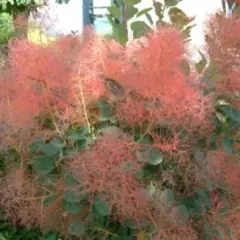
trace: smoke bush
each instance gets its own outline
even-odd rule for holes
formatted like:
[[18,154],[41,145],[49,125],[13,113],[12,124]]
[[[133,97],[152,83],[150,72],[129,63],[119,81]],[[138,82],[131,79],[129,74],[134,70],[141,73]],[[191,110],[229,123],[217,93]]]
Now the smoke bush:
[[211,59],[216,66],[221,78],[217,82],[218,87],[223,91],[239,91],[240,87],[238,78],[239,74],[239,61],[240,51],[239,47],[240,35],[240,18],[234,15],[232,18],[227,18],[221,15],[218,15],[211,18],[206,29],[207,38],[208,46],[208,52]]
[[[130,233],[138,236],[140,230],[155,239],[201,239],[206,235],[210,240],[217,236],[217,214],[223,204],[222,199],[231,202],[230,206],[238,207],[239,193],[239,124],[240,114],[238,110],[239,72],[239,21],[238,17],[226,18],[219,16],[211,19],[207,28],[209,55],[211,61],[220,73],[216,89],[211,89],[194,70],[187,74],[182,70],[182,62],[188,63],[185,41],[180,31],[174,27],[163,26],[145,36],[142,42],[135,40],[124,46],[96,34],[91,28],[85,29],[81,36],[62,37],[46,46],[38,46],[25,39],[13,40],[9,43],[9,55],[8,68],[4,69],[0,77],[0,122],[3,127],[1,138],[1,153],[3,157],[3,168],[14,162],[18,168],[6,169],[1,177],[1,194],[0,206],[13,223],[33,227],[52,229],[68,235],[82,236],[84,231],[98,239],[110,237],[117,232],[116,236],[126,240]],[[224,105],[218,103],[224,94],[231,95],[230,100]],[[224,224],[229,226],[230,217]]]
[[130,217],[136,220],[143,220],[147,215],[146,208],[148,203],[145,195],[144,197],[143,185],[137,181],[137,180],[134,176],[141,168],[142,164],[137,161],[136,152],[137,149],[133,148],[134,144],[129,137],[120,132],[106,132],[100,138],[89,150],[84,151],[77,155],[70,165],[70,169],[73,173],[74,177],[80,182],[80,186],[83,188],[83,192],[91,194],[91,195],[95,193],[100,192],[104,199],[109,202],[114,211],[114,217],[122,220],[128,217]]

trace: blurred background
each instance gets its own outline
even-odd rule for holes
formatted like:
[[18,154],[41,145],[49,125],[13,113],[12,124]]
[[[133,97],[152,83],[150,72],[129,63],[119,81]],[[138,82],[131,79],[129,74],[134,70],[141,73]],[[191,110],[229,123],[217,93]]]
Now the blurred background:
[[[28,38],[35,42],[46,42],[50,40],[54,40],[59,35],[64,34],[64,35],[81,32],[85,25],[92,24],[97,32],[100,34],[111,35],[112,29],[110,24],[106,16],[107,12],[108,12],[107,7],[111,6],[113,0],[71,0],[66,4],[59,4],[54,0],[49,0],[47,5],[38,10],[36,14],[31,14],[28,23]],[[204,36],[203,32],[204,28],[204,23],[209,15],[222,9],[221,0],[182,0],[177,6],[184,11],[189,17],[195,17],[195,22],[196,26],[191,30],[191,42],[189,46],[193,55],[197,54],[198,49],[201,49],[204,44]],[[9,36],[13,30],[12,21],[11,17],[8,14],[4,13],[0,15],[0,42],[5,40]],[[142,0],[140,4],[137,5],[138,9],[144,9],[153,5],[153,0]],[[150,12],[154,20],[154,11]],[[147,20],[143,14],[142,20]]]

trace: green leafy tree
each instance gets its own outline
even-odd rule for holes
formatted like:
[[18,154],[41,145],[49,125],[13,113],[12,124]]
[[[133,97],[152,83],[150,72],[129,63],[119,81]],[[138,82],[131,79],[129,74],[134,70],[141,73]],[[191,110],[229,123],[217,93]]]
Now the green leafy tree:
[[[0,14],[3,13],[7,13],[13,16],[13,22],[15,31],[14,35],[17,36],[23,35],[26,36],[27,32],[27,23],[29,16],[30,12],[38,11],[37,10],[38,8],[43,6],[47,4],[47,0],[1,0],[0,5]],[[56,2],[60,4],[64,3],[68,4],[69,0],[56,0]],[[21,23],[19,28],[19,24],[17,20],[20,15],[21,17]]]
[[[112,6],[108,8],[109,14],[107,15],[113,29],[113,34],[116,40],[122,44],[124,44],[129,40],[128,33],[128,24],[129,20],[133,20],[130,26],[133,33],[133,38],[138,38],[145,35],[145,34],[153,29],[155,25],[167,25],[171,24],[181,30],[187,39],[190,37],[190,33],[193,26],[192,21],[193,23],[194,18],[189,18],[182,10],[177,7],[177,4],[182,0],[165,0],[163,4],[154,0],[153,3],[153,7],[147,8],[140,10],[135,6],[141,2],[141,0],[115,0]],[[154,11],[157,18],[156,24],[154,21],[150,12]],[[166,14],[170,17],[170,23],[165,22],[163,19]],[[143,16],[146,16],[147,22],[138,19]]]

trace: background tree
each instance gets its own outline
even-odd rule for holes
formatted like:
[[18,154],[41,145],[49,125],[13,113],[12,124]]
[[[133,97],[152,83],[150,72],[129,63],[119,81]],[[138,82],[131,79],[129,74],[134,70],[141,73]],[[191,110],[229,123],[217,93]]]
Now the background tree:
[[[108,19],[112,26],[113,30],[113,34],[116,40],[122,44],[125,44],[129,39],[128,23],[131,21],[130,28],[132,32],[134,38],[138,38],[145,35],[147,31],[148,32],[154,29],[155,26],[164,25],[172,25],[180,29],[186,38],[189,39],[191,30],[193,26],[193,22],[194,18],[188,17],[182,10],[177,7],[178,3],[183,0],[164,0],[163,3],[153,0],[153,7],[149,7],[144,9],[139,10],[137,7],[137,4],[141,3],[141,0],[114,0],[112,6],[108,8],[109,14],[107,15]],[[164,16],[168,15],[170,19],[168,23],[164,21]],[[149,12],[154,11],[156,17],[156,21]],[[140,20],[140,17],[142,17],[145,16],[147,21]]]
[[[0,14],[2,13],[6,13],[10,14],[13,18],[14,32],[14,36],[17,37],[22,36],[26,36],[27,34],[27,25],[30,12],[36,12],[38,8],[46,5],[47,4],[47,0],[2,0],[0,4]],[[70,1],[68,0],[56,0],[56,2],[60,4],[64,3],[66,4]]]

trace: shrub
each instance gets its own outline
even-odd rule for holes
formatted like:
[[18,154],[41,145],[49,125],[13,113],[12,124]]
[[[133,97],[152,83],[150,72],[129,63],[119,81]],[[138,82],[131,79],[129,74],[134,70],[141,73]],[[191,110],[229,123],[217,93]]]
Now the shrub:
[[[239,126],[240,119],[237,78],[232,78],[232,70],[237,72],[238,55],[231,54],[239,49],[231,34],[225,34],[218,23],[236,21],[232,26],[236,31],[239,18],[226,19],[220,16],[210,21],[216,28],[208,27],[209,51],[211,63],[202,77],[193,70],[188,74],[182,69],[182,62],[189,64],[185,52],[186,48],[184,38],[178,29],[166,25],[147,35],[143,42],[134,41],[123,47],[113,40],[98,36],[90,29],[85,29],[83,36],[63,37],[45,47],[36,46],[24,39],[11,41],[8,67],[1,76],[0,118],[2,127],[1,136],[1,196],[0,207],[13,224],[20,225],[58,232],[67,237],[73,236],[84,239],[131,239],[135,236],[139,239],[181,239],[186,236],[190,239],[220,239],[226,237],[239,237],[237,230],[239,214]],[[209,77],[213,71],[213,62],[216,70],[223,73],[216,83]],[[222,62],[223,56],[229,57],[229,71]],[[229,76],[237,85],[221,84],[229,80]],[[221,51],[214,51],[221,46],[225,54],[220,56]]]

